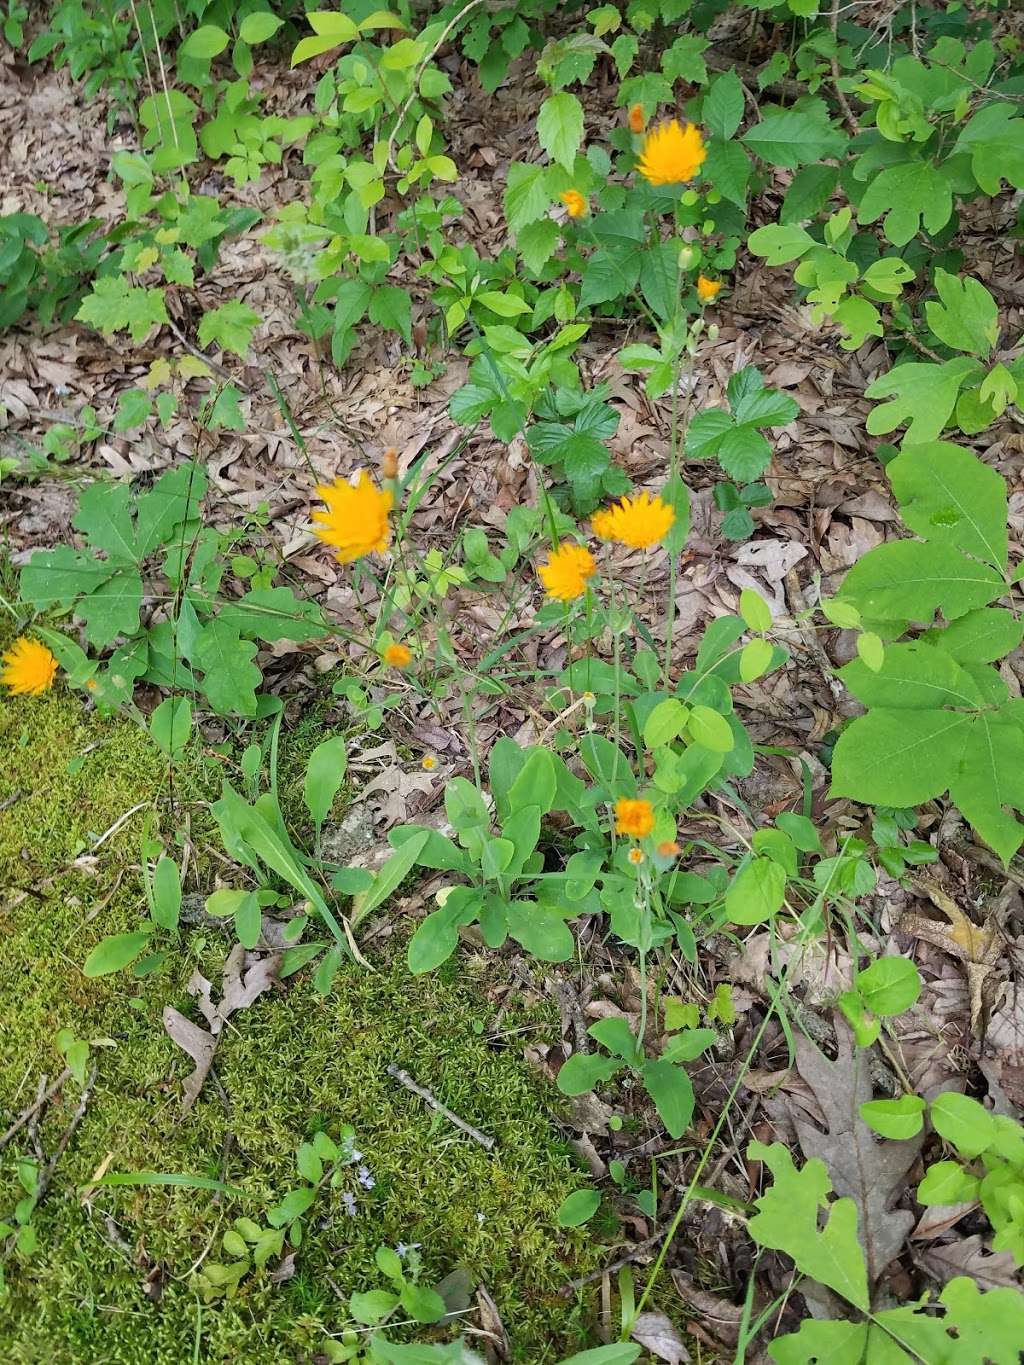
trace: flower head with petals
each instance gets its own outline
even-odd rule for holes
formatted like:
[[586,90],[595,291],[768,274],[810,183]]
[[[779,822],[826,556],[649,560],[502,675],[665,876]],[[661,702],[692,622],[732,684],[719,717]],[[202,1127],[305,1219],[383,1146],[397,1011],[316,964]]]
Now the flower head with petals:
[[582,217],[588,213],[588,204],[584,195],[577,190],[570,188],[559,196],[561,201],[565,206],[569,217],[574,219]]
[[615,833],[641,839],[650,834],[654,827],[654,812],[651,803],[642,799],[629,799],[623,798],[615,802]]
[[390,643],[384,650],[382,656],[386,665],[401,669],[406,668],[412,661],[412,652],[407,646],[399,642]]
[[44,644],[24,637],[19,637],[7,652],[1,656],[4,667],[0,671],[0,680],[13,695],[40,695],[51,687],[58,667],[56,658]]
[[649,549],[661,542],[675,522],[675,509],[659,496],[651,496],[647,491],[633,496],[624,497],[616,504],[593,515],[591,524],[595,534],[601,539],[615,541],[631,548]]
[[706,158],[707,151],[699,128],[691,124],[683,126],[674,119],[652,129],[646,136],[638,164],[639,173],[654,187],[685,183],[693,179]]
[[555,600],[570,602],[582,596],[586,590],[588,582],[596,572],[596,563],[590,549],[571,542],[563,542],[550,552],[547,561],[538,567],[538,574],[548,596]]
[[320,525],[314,528],[317,536],[336,551],[336,558],[343,563],[349,563],[372,553],[382,553],[388,548],[391,533],[388,518],[394,495],[388,490],[378,490],[365,470],[361,470],[355,485],[339,478],[333,484],[319,486],[316,491],[326,505],[326,510],[312,513],[312,520]]
[[703,303],[713,302],[722,288],[722,282],[712,280],[701,274],[698,277],[696,287],[699,300]]

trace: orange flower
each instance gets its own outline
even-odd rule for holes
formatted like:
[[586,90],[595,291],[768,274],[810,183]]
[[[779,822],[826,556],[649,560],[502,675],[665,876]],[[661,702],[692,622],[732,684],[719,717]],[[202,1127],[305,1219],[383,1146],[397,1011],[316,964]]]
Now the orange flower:
[[408,647],[401,643],[391,643],[383,651],[383,660],[388,666],[403,669],[407,667],[412,661],[412,654]]
[[628,854],[628,859],[631,864],[638,866],[644,862],[644,853],[638,848],[632,848]]
[[680,854],[681,849],[678,843],[674,841],[664,841],[658,844],[656,851],[658,855],[663,858],[675,858]]
[[640,839],[650,834],[654,826],[654,812],[650,802],[640,799],[619,799],[615,805],[615,827],[616,833]]
[[427,755],[422,759],[421,764],[422,769],[429,772],[435,770],[437,766],[437,759],[432,755]]
[[377,489],[365,470],[361,470],[355,485],[340,478],[330,485],[319,486],[316,491],[327,507],[326,511],[312,513],[312,520],[322,525],[314,532],[320,539],[334,548],[339,562],[348,563],[372,553],[383,553],[391,542],[388,516],[394,500],[391,491]]
[[700,274],[696,285],[698,297],[702,303],[710,303],[716,298],[722,287],[722,281],[714,281]]
[[596,564],[592,553],[585,547],[566,541],[551,551],[546,562],[538,567],[538,574],[548,596],[555,600],[569,602],[582,596],[586,590],[588,581],[596,572]]
[[641,134],[645,130],[646,122],[643,105],[637,102],[631,106],[628,113],[628,122],[630,130],[635,134]]
[[561,201],[565,206],[569,217],[575,219],[585,216],[588,212],[588,206],[587,199],[578,190],[570,188],[559,196]]
[[631,548],[650,548],[660,542],[675,523],[675,509],[659,496],[652,497],[647,491],[637,495],[623,498],[616,505],[593,514],[591,521],[593,531],[599,539],[616,541]]
[[705,160],[707,153],[700,130],[694,125],[681,126],[676,119],[657,126],[647,134],[638,165],[639,172],[654,186],[674,185],[692,180]]
[[58,667],[56,658],[45,645],[25,637],[19,637],[8,651],[1,656],[4,666],[0,673],[0,680],[9,690],[12,695],[26,695],[39,696],[51,687]]

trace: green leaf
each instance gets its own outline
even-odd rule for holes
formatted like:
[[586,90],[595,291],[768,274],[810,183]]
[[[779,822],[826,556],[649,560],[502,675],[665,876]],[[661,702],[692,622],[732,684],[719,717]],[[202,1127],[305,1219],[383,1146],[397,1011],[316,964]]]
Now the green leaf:
[[602,247],[590,255],[581,274],[580,308],[584,308],[592,304],[608,302],[628,295],[636,285],[640,274],[642,253],[622,248],[611,249]]
[[304,780],[303,795],[306,806],[316,826],[322,825],[330,811],[337,793],[344,779],[347,766],[347,749],[343,736],[331,736],[317,745],[310,754]]
[[759,426],[782,426],[791,422],[799,415],[800,409],[795,400],[777,390],[766,387],[759,371],[754,366],[746,366],[731,378],[727,387],[727,396],[736,422]]
[[213,25],[203,25],[198,28],[185,39],[179,50],[180,55],[190,58],[207,60],[217,56],[228,46],[229,36],[223,29]]
[[521,297],[505,292],[494,290],[488,290],[475,295],[474,300],[499,316],[509,318],[520,316],[525,313],[529,313],[533,310]]
[[972,1160],[990,1147],[996,1138],[996,1125],[992,1114],[973,1098],[954,1092],[942,1093],[932,1101],[930,1111],[931,1121],[937,1132],[955,1147],[962,1157]]
[[905,422],[909,425],[905,439],[907,444],[935,441],[951,419],[961,387],[976,368],[976,362],[961,356],[941,364],[908,362],[899,365],[873,382],[865,392],[867,397],[892,399],[869,412],[866,425],[871,434],[886,434]]
[[139,629],[143,587],[140,574],[135,569],[119,568],[87,596],[80,599],[75,612],[85,623],[86,640],[99,647],[109,646],[119,634],[134,635]]
[[576,1053],[567,1060],[558,1073],[557,1086],[562,1093],[573,1096],[589,1092],[597,1086],[611,1079],[621,1067],[622,1063],[617,1059],[594,1053],[586,1054]]
[[150,735],[167,757],[177,759],[184,751],[192,733],[192,705],[189,699],[180,697],[167,697],[154,711],[150,718]]
[[860,1105],[859,1112],[862,1119],[874,1132],[887,1139],[904,1140],[914,1137],[922,1131],[925,1101],[917,1095],[906,1094],[897,1099],[869,1101]]
[[848,796],[865,803],[902,807],[919,805],[944,793],[953,778],[972,723],[970,717],[950,711],[909,711],[878,708],[853,721],[840,737],[833,752],[831,796]]
[[112,483],[101,481],[90,484],[82,493],[73,525],[87,536],[93,547],[104,550],[112,559],[132,563],[140,558],[136,544],[130,509],[134,501],[132,491],[126,483]]
[[789,168],[839,158],[848,142],[846,135],[833,127],[824,113],[789,110],[769,115],[743,135],[742,141],[761,158],[773,165]]
[[881,957],[856,975],[854,985],[866,1005],[874,1014],[885,1017],[901,1014],[914,1005],[921,994],[921,978],[914,963],[903,957]]
[[650,749],[655,749],[669,743],[684,732],[689,714],[688,708],[676,698],[669,698],[657,704],[648,716],[643,728],[644,743]]
[[575,1354],[570,1358],[562,1362],[562,1365],[633,1365],[640,1354],[642,1347],[629,1344],[611,1344]]
[[[695,34],[685,34],[676,38],[670,47],[661,56],[661,71],[671,81],[683,80],[688,83],[702,85],[707,81],[707,68],[702,55],[711,44],[708,40]],[[741,114],[742,112],[742,91],[741,93]],[[706,106],[704,113],[706,119],[707,111]]]
[[135,538],[135,552],[141,562],[159,546],[167,543],[176,528],[198,516],[200,504],[207,488],[207,473],[202,466],[190,461],[166,471],[150,490],[138,498]]
[[876,669],[864,660],[855,660],[841,669],[839,675],[852,693],[866,706],[894,709],[927,710],[943,707],[973,708],[979,704],[980,697],[973,679],[949,655],[929,644],[915,641],[891,645],[885,650],[881,666]]
[[747,246],[753,255],[764,257],[769,266],[779,266],[800,258],[816,247],[815,239],[802,227],[795,225],[772,224],[757,229],[749,235]]
[[247,15],[241,22],[239,29],[239,35],[243,42],[252,45],[264,42],[275,34],[283,24],[283,20],[267,10]]
[[686,433],[684,445],[687,456],[693,459],[706,459],[716,455],[726,434],[734,429],[734,421],[730,414],[719,409],[711,409],[695,415],[690,422]]
[[[878,673],[883,667],[885,660],[885,645],[881,638],[874,632],[863,632],[857,636],[857,652],[860,660],[872,673]],[[898,698],[894,704],[899,705],[903,698],[898,694]],[[854,690],[852,684],[848,683],[852,690]]]
[[578,1227],[585,1223],[596,1213],[601,1201],[600,1191],[581,1189],[573,1192],[564,1199],[557,1210],[556,1219],[559,1227]]
[[708,706],[698,704],[692,708],[687,727],[691,738],[697,743],[715,753],[729,753],[735,748],[735,737],[726,718]]
[[563,918],[558,914],[533,902],[519,901],[510,904],[507,909],[508,933],[531,954],[543,961],[562,962],[572,958],[575,947],[573,936]]
[[236,628],[216,618],[203,628],[191,657],[193,663],[203,671],[203,690],[213,709],[220,715],[240,714],[253,717],[257,711],[256,690],[262,680],[260,670],[252,661],[256,651],[256,645],[240,638]]
[[[780,1141],[767,1146],[755,1141],[747,1147],[747,1159],[764,1161],[775,1177],[772,1186],[755,1202],[759,1213],[748,1222],[748,1232],[759,1245],[783,1252],[792,1258],[797,1268],[818,1282],[833,1289],[854,1306],[866,1311],[870,1304],[864,1256],[857,1238],[857,1206],[851,1198],[828,1201],[831,1185],[825,1165],[815,1157],[797,1172],[790,1154]],[[824,1227],[819,1227],[819,1213],[826,1208],[829,1212]]]
[[792,179],[784,198],[780,214],[780,225],[798,224],[815,218],[824,208],[835,189],[838,181],[838,167],[822,164],[811,164],[802,168]]
[[119,330],[128,330],[133,343],[141,343],[154,327],[169,322],[163,290],[132,286],[124,276],[111,275],[97,278],[90,293],[84,297],[75,316],[77,320],[88,323],[108,336]]
[[259,942],[262,925],[262,919],[259,901],[255,893],[250,892],[242,896],[234,911],[234,924],[237,937],[242,946],[248,950],[254,949]]
[[906,246],[922,227],[933,236],[946,226],[953,212],[952,183],[942,169],[925,160],[920,160],[889,167],[880,171],[866,188],[857,213],[860,223],[873,223],[884,215],[883,229],[888,240],[898,247]]
[[583,140],[583,108],[577,97],[567,92],[560,92],[545,99],[541,106],[537,121],[537,134],[540,145],[549,156],[568,171],[572,171],[575,159]]
[[767,857],[755,857],[733,879],[726,894],[724,906],[727,919],[734,924],[753,925],[771,920],[784,903],[787,878],[785,871],[778,863]]
[[950,621],[976,608],[985,606],[1005,591],[1005,581],[995,569],[971,560],[948,546],[910,541],[898,541],[876,547],[851,568],[842,585],[841,598],[850,602],[868,619],[929,622],[939,608]]
[[542,218],[538,221],[524,224],[516,234],[516,244],[526,266],[534,274],[539,274],[554,253],[560,240],[561,230],[556,222],[549,218]]
[[990,293],[978,280],[968,277],[961,280],[941,269],[936,269],[933,281],[942,302],[929,301],[925,303],[925,312],[928,324],[935,336],[950,348],[986,357],[997,344],[999,336],[998,308]]
[[254,330],[261,320],[259,314],[236,298],[205,313],[200,322],[198,332],[199,344],[204,347],[214,343],[219,344],[223,350],[232,352],[244,358],[249,348]]
[[504,198],[504,207],[509,230],[517,236],[525,226],[543,218],[551,203],[552,197],[547,187],[548,167],[513,162],[509,167]]
[[1024,827],[1005,811],[1010,807],[1024,812],[1024,731],[1017,716],[1003,716],[983,712],[976,717],[961,753],[959,769],[950,780],[950,794],[966,818],[1007,864],[1024,839]]
[[1014,103],[994,101],[981,107],[961,130],[953,153],[968,152],[972,159],[972,171],[979,186],[989,197],[998,196],[1004,178],[1017,189],[1024,189],[1024,119],[1019,118]]
[[151,911],[154,922],[162,928],[172,931],[177,928],[181,904],[181,884],[178,866],[172,858],[162,855],[153,870],[152,890],[153,900]]
[[300,642],[323,636],[327,631],[322,612],[316,604],[307,600],[300,601],[289,587],[258,588],[248,591],[240,599],[225,606],[219,614],[218,620],[243,636],[256,637],[271,643],[281,640]]
[[659,1117],[672,1138],[679,1139],[685,1132],[693,1113],[695,1100],[691,1081],[683,1068],[663,1059],[648,1062],[641,1067],[640,1074],[648,1093],[654,1101]]
[[886,468],[905,523],[918,535],[935,543],[946,544],[1004,571],[1008,556],[1007,523],[1008,515],[1006,484],[1001,476],[972,452],[952,443],[937,441],[905,446]]
[[358,923],[391,896],[418,861],[419,855],[426,845],[430,831],[421,830],[398,849],[379,870],[372,887],[361,904],[354,922]]
[[88,955],[82,969],[84,975],[89,979],[121,970],[135,960],[149,944],[152,936],[150,929],[118,934],[101,940]]
[[947,1205],[970,1201],[977,1198],[980,1184],[979,1179],[965,1171],[955,1161],[941,1161],[930,1166],[916,1193],[917,1201],[925,1206]]
[[739,662],[740,681],[747,683],[753,682],[767,671],[772,662],[774,651],[772,644],[767,639],[757,638],[747,642],[740,655]]
[[407,290],[394,286],[379,286],[374,292],[369,305],[369,320],[373,323],[399,333],[408,346],[412,341],[411,322],[411,299]]
[[742,84],[734,71],[728,71],[713,79],[703,100],[701,120],[712,135],[725,141],[732,138],[742,121],[745,99]]
[[923,639],[948,653],[959,662],[987,663],[1000,659],[1018,648],[1024,638],[1024,620],[1016,619],[1008,608],[980,608],[957,619],[944,628],[928,632]]
[[714,138],[709,145],[702,171],[703,178],[724,198],[742,209],[746,206],[747,188],[753,169],[753,164],[740,145],[734,141],[723,142]]
[[718,459],[726,473],[737,482],[746,483],[756,481],[770,464],[771,448],[765,437],[759,433],[753,424],[745,424],[732,427],[724,434],[718,446]]

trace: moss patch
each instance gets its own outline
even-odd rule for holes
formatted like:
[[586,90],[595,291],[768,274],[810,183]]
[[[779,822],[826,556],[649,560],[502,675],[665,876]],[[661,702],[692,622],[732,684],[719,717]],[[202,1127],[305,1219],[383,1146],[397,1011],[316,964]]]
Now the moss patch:
[[[470,959],[448,973],[412,979],[399,960],[339,972],[331,999],[322,1002],[302,974],[232,1019],[214,1065],[225,1099],[209,1081],[191,1115],[180,1118],[180,1080],[192,1065],[164,1034],[160,1011],[168,1003],[195,1015],[184,985],[195,966],[216,983],[228,943],[205,931],[190,934],[170,972],[135,982],[128,973],[87,982],[79,966],[96,940],[136,925],[144,902],[136,865],[143,810],[94,849],[95,840],[138,803],[166,804],[166,771],[160,754],[133,724],[85,714],[77,698],[58,690],[41,699],[0,704],[0,740],[13,758],[0,774],[0,802],[22,792],[0,817],[0,872],[5,890],[0,919],[0,1128],[30,1100],[41,1071],[54,1076],[62,1065],[52,1040],[60,1026],[103,1041],[92,1102],[36,1219],[41,1246],[33,1257],[9,1263],[10,1294],[0,1313],[0,1358],[19,1364],[181,1365],[192,1360],[286,1362],[308,1359],[346,1321],[342,1294],[380,1285],[372,1254],[378,1243],[420,1242],[431,1278],[464,1264],[490,1290],[521,1361],[556,1361],[587,1336],[585,1304],[561,1299],[558,1288],[594,1263],[587,1234],[558,1232],[553,1213],[568,1190],[583,1182],[551,1122],[546,1094],[512,1048],[487,1035],[486,962]],[[377,1185],[360,1195],[356,1217],[348,1217],[337,1195],[320,1196],[292,1279],[276,1287],[251,1275],[234,1301],[200,1306],[188,1272],[237,1215],[258,1216],[295,1185],[294,1149],[319,1126],[351,1124]],[[209,1193],[185,1189],[105,1189],[83,1206],[77,1191],[108,1158],[110,1171],[154,1170],[224,1177],[247,1193],[216,1205]],[[492,1155],[460,1134],[387,1076],[390,1061],[406,1068],[451,1108],[498,1140]],[[202,769],[175,776],[180,809],[211,793],[220,768]],[[0,1156],[0,1215],[17,1198],[12,1159],[28,1150],[24,1131]],[[44,1148],[52,1151],[78,1100],[71,1085],[41,1125]],[[158,1303],[147,1299],[142,1283],[155,1267],[163,1287]],[[209,826],[195,805],[196,828]]]

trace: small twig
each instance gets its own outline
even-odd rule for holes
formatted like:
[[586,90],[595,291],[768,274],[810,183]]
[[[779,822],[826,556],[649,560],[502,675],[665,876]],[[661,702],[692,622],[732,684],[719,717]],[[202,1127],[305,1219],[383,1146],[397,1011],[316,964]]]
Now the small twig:
[[[844,119],[854,136],[860,135],[860,127],[846,96],[840,87],[840,73],[837,56],[833,53],[830,60],[833,89],[843,114]],[[839,0],[833,0],[830,18],[831,29],[834,42],[838,43],[838,34]]]
[[562,1297],[567,1298],[580,1289],[604,1276],[613,1274],[631,1263],[662,1240],[662,1234],[658,1233],[637,1244],[629,1253],[607,1266],[594,1271],[567,1283],[559,1292]]
[[46,1073],[42,1073],[39,1078],[36,1097],[38,1106],[28,1124],[28,1136],[37,1157],[41,1162],[45,1160],[45,1154],[42,1148],[39,1135],[39,1122],[42,1105],[42,1098],[45,1093],[48,1077]]
[[250,391],[243,381],[236,377],[222,365],[208,356],[200,349],[192,344],[172,320],[165,323],[179,342],[187,350],[196,358],[200,360],[227,382],[229,382],[246,394]]
[[89,852],[93,852],[97,849],[109,838],[119,831],[123,826],[135,813],[148,807],[152,803],[145,801],[139,803],[123,814],[93,843]]
[[86,1111],[97,1074],[97,1064],[94,1062],[80,1097],[78,1105],[67,1127],[62,1135],[53,1155],[41,1175],[35,1196],[36,1207],[41,1203],[59,1163]]
[[421,1098],[431,1107],[446,1118],[454,1125],[471,1137],[488,1151],[492,1150],[495,1144],[495,1139],[484,1134],[454,1113],[442,1103],[428,1090],[416,1083],[407,1072],[393,1064],[388,1064],[387,1073],[404,1087]]
[[52,1098],[72,1074],[70,1068],[65,1068],[48,1089],[23,1111],[8,1130],[0,1138],[0,1150],[4,1147],[33,1116],[36,1112]]

